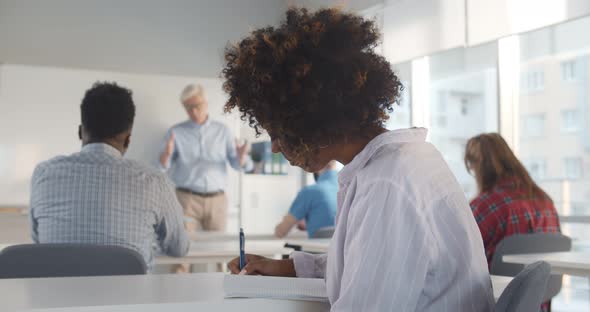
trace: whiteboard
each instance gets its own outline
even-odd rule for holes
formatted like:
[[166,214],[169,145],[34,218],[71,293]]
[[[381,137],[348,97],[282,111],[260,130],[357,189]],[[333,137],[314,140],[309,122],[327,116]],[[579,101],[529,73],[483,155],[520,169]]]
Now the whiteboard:
[[[235,136],[239,137],[240,121],[237,114],[223,114],[223,108],[226,98],[220,79],[179,76],[152,75],[73,69],[4,64],[0,65],[0,206],[27,206],[29,201],[30,181],[31,174],[38,163],[58,155],[66,155],[79,151],[81,143],[78,138],[77,131],[80,120],[80,104],[85,92],[95,81],[113,81],[132,90],[136,109],[136,116],[129,150],[126,157],[153,164],[157,161],[159,149],[166,131],[172,125],[188,119],[179,101],[179,93],[188,83],[201,83],[204,87],[209,101],[211,118],[222,122],[229,126]],[[230,170],[228,192],[231,209],[237,206],[238,177],[236,171]]]

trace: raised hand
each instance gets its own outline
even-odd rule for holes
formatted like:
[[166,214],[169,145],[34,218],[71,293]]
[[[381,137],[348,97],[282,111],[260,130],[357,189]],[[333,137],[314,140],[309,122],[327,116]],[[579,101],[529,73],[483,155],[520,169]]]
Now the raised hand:
[[241,146],[236,138],[235,145],[236,143],[236,152],[240,165],[243,166],[246,160],[246,156],[248,151],[248,143],[247,139]]
[[173,132],[171,132],[170,136],[166,144],[165,148],[160,157],[160,161],[162,165],[162,166],[166,167],[170,158],[172,155],[174,151],[175,147],[175,136]]

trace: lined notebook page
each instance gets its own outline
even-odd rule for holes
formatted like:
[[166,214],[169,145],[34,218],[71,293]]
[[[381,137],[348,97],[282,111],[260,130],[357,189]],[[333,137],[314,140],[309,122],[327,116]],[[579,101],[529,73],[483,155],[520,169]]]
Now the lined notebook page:
[[280,299],[316,301],[328,302],[325,283],[324,279],[298,278],[260,276],[239,275],[225,275],[223,286],[226,298],[257,298]]

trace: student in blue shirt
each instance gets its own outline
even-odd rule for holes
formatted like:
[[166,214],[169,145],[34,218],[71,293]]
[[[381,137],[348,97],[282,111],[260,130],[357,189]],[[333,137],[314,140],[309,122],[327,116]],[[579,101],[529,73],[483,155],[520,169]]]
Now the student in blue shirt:
[[314,173],[314,177],[316,177],[316,184],[305,187],[301,190],[292,204],[287,215],[283,219],[275,228],[275,236],[281,238],[287,235],[290,230],[297,224],[300,229],[307,229],[308,235],[311,239],[317,230],[324,227],[333,227],[336,212],[338,185],[337,172],[335,169],[336,161],[331,161],[328,165],[318,172]]

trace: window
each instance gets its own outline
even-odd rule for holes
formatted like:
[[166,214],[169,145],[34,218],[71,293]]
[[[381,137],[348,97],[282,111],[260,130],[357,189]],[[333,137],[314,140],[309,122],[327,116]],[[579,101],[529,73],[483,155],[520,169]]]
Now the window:
[[[585,174],[586,164],[590,164],[590,136],[586,127],[590,122],[590,85],[587,80],[583,83],[577,83],[590,76],[590,36],[580,36],[590,28],[590,16],[519,35],[521,88],[517,97],[515,111],[521,116],[516,121],[521,132],[515,139],[517,156],[521,159],[537,183],[552,199],[561,216],[590,215],[590,176]],[[590,224],[578,224],[562,222],[562,232],[574,239],[574,248],[582,248],[577,244],[590,236]],[[541,96],[531,94],[522,84],[531,71],[543,70],[547,87]],[[577,81],[575,83],[562,83],[566,81]],[[588,286],[586,279],[583,285]],[[530,140],[533,135],[536,139]]]
[[437,112],[440,113],[446,113],[447,111],[446,94],[442,93],[439,93],[439,99],[437,107]]
[[531,159],[523,162],[529,174],[534,180],[538,182],[544,179],[545,179],[546,167],[546,163],[544,159]]
[[411,105],[411,62],[399,64],[393,66],[394,73],[399,77],[404,87],[398,104],[393,107],[393,112],[389,114],[389,119],[385,125],[387,129],[392,130],[411,127],[410,113]]
[[498,132],[497,61],[497,43],[491,43],[474,47],[453,49],[430,56],[427,76],[429,80],[424,88],[428,88],[429,102],[424,104],[425,108],[429,113],[426,122],[429,129],[429,139],[442,154],[458,181],[467,197],[472,198],[476,195],[477,189],[474,178],[467,172],[463,161],[466,141],[470,138],[483,132]]
[[531,70],[524,73],[521,79],[521,85],[524,92],[533,92],[542,91],[544,88],[544,72],[540,70]]
[[564,81],[574,81],[576,78],[575,64],[575,60],[568,60],[570,61],[565,61],[561,63],[561,79]]
[[522,117],[522,122],[521,137],[526,138],[530,138],[541,137],[544,135],[545,121],[545,114],[530,114]]
[[582,162],[580,158],[574,157],[563,158],[563,175],[565,179],[578,179],[582,177]]
[[447,117],[443,115],[436,117],[436,126],[440,128],[446,128],[447,126]]
[[564,132],[575,132],[579,130],[579,121],[578,123],[579,114],[578,110],[572,109],[561,110],[561,131]]
[[461,113],[463,116],[467,116],[469,111],[469,100],[466,98],[462,98],[461,101]]

